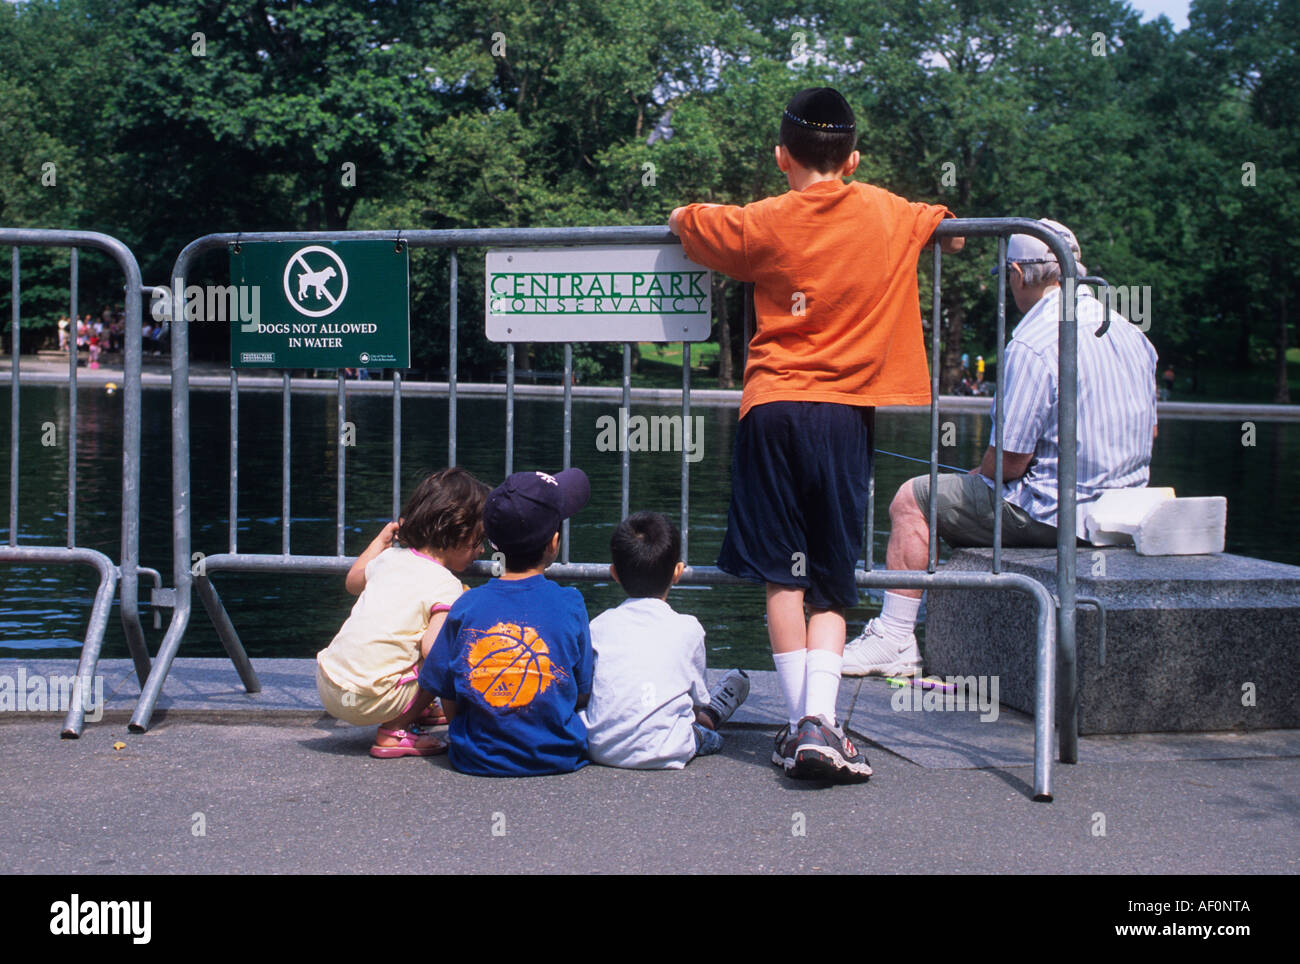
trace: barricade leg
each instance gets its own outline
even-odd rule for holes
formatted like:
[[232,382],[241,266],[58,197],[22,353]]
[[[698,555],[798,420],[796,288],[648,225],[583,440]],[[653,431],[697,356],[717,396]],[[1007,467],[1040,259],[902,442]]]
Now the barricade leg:
[[162,688],[178,649],[188,621],[190,603],[188,595],[178,598],[178,603],[171,622],[161,644],[152,669],[145,683],[128,727],[132,733],[144,733],[147,729]]
[[134,593],[128,603],[128,592],[123,581],[121,618],[128,649],[133,662],[138,683],[143,688],[151,670],[151,664],[147,649],[138,609],[138,598]]
[[86,699],[84,687],[93,681],[113,600],[117,586],[117,570],[106,557],[101,556],[98,560],[86,559],[99,573],[100,581],[96,592],[89,623],[81,652],[73,694],[61,734],[62,738],[73,739],[80,737],[85,721]]
[[[858,588],[896,589],[901,588],[954,588],[989,590],[1015,590],[1029,595],[1035,603],[1037,645],[1036,656],[1034,778],[1032,797],[1035,801],[1048,802],[1052,800],[1052,763],[1057,682],[1056,605],[1051,593],[1040,582],[1018,574],[934,573],[899,570],[877,570],[870,573],[859,569],[854,577]],[[580,568],[565,567],[565,575],[582,573]]]
[[1078,762],[1077,696],[1078,690],[1076,640],[1072,637],[1067,640],[1062,638],[1057,657],[1059,662],[1058,721],[1060,746],[1059,755],[1061,762],[1073,764]]
[[11,546],[0,548],[0,563],[55,564],[84,563],[97,571],[99,580],[80,656],[76,681],[62,732],[63,738],[78,738],[84,728],[85,706],[84,683],[92,680],[95,673],[118,581],[118,571],[110,559],[98,551],[86,549],[56,549],[49,547],[24,547]]
[[194,583],[206,611],[215,626],[227,655],[235,666],[247,692],[252,693],[261,692],[260,683],[234,626],[210,579],[205,575],[196,575]]
[[1037,654],[1035,704],[1035,769],[1033,799],[1040,802],[1051,802],[1053,798],[1052,787],[1052,771],[1054,708],[1056,689],[1055,602],[1044,588],[1041,593],[1035,593],[1037,628]]

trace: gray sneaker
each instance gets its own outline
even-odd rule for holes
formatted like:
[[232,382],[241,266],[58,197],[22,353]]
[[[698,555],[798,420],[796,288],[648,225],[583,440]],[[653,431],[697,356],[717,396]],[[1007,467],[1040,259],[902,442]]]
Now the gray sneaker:
[[715,728],[727,722],[748,696],[750,691],[750,683],[747,673],[739,669],[733,669],[723,677],[710,693],[710,700],[707,711],[714,722]]

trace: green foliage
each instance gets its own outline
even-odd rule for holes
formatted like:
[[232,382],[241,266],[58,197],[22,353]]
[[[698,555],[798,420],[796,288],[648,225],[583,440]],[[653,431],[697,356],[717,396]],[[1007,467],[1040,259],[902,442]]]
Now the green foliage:
[[[1300,8],[1288,0],[1195,0],[1188,29],[1176,35],[1164,19],[1143,25],[1122,0],[720,0],[440,0],[30,0],[0,9],[0,223],[91,228],[119,235],[139,253],[146,279],[161,280],[186,241],[216,230],[454,227],[662,223],[674,206],[693,201],[746,202],[787,189],[771,158],[781,109],[795,89],[826,84],[839,87],[858,111],[862,160],[857,176],[918,201],[947,204],[958,216],[1054,217],[1076,230],[1088,268],[1116,284],[1153,286],[1152,341],[1183,373],[1221,366],[1275,366],[1280,397],[1297,293],[1298,139]],[[983,241],[944,261],[942,377],[951,384],[961,350],[994,356],[993,242]],[[412,259],[415,366],[431,373],[446,369],[449,255],[418,251]],[[464,250],[458,264],[462,376],[488,377],[504,365],[503,349],[482,337],[482,252]],[[25,261],[24,315],[52,319],[63,306],[66,258]],[[87,311],[117,300],[113,266],[86,259]],[[580,346],[575,366],[591,379],[621,372],[619,347]],[[727,283],[716,300],[727,303],[731,356],[739,358],[742,320],[739,286]],[[559,347],[524,347],[519,363],[555,371]],[[672,137],[648,143],[651,131],[670,116]],[[40,183],[46,163],[57,171],[57,185]]]

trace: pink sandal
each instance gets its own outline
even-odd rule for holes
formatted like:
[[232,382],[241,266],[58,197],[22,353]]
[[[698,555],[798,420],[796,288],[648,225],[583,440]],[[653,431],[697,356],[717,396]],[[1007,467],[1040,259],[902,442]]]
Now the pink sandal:
[[415,725],[422,727],[427,727],[447,725],[449,721],[443,712],[440,701],[436,699],[415,719]]
[[[447,725],[449,721],[443,712],[440,701],[436,698],[416,719],[413,725],[426,727]],[[418,680],[418,667],[413,666],[410,672],[397,681],[397,685],[401,686],[407,683]],[[408,704],[407,710],[412,705]]]
[[432,756],[446,751],[448,745],[440,739],[409,730],[392,730],[380,727],[378,733],[398,739],[398,744],[391,746],[386,746],[375,743],[370,749],[370,756],[383,759],[411,756]]

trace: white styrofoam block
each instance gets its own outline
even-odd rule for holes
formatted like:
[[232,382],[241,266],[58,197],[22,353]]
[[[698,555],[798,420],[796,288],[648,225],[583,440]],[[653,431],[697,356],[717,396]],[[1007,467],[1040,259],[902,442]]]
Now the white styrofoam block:
[[1166,487],[1148,488],[1110,489],[1085,508],[1085,530],[1088,540],[1095,545],[1133,545],[1134,535],[1144,519],[1157,504],[1175,498],[1174,489]]
[[1173,499],[1159,503],[1143,518],[1134,535],[1137,554],[1148,556],[1222,553],[1225,543],[1226,517],[1226,497],[1197,497]]

